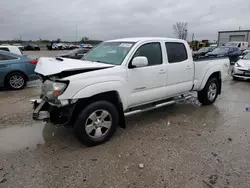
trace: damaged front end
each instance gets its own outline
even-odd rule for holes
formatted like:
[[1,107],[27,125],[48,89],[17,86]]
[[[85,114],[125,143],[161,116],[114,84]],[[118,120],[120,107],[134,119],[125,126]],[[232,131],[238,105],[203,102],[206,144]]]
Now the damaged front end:
[[42,120],[49,121],[55,124],[68,124],[74,109],[76,105],[77,99],[71,99],[72,96],[68,96],[69,98],[60,99],[59,96],[63,94],[68,87],[71,82],[65,78],[69,78],[72,76],[92,71],[96,71],[100,70],[115,67],[112,65],[96,62],[78,60],[59,58],[53,58],[41,57],[38,62],[36,66],[35,72],[39,75],[43,83],[42,87],[42,91],[39,99],[32,99],[31,101],[34,107],[33,118],[35,120]]
[[33,119],[36,120],[40,120],[49,121],[53,123],[54,124],[68,124],[73,111],[77,100],[70,100],[72,99],[64,100],[59,100],[58,97],[60,95],[64,92],[67,87],[69,83],[69,81],[61,81],[45,80],[43,84],[40,99],[32,99],[31,102],[33,105],[34,110],[33,115]]
[[41,120],[53,123],[54,124],[58,124],[67,125],[69,124],[72,113],[75,107],[75,103],[72,103],[65,106],[55,106],[53,105],[49,102],[42,99],[34,99],[30,101],[33,105],[34,110],[33,113],[33,119],[36,120]]

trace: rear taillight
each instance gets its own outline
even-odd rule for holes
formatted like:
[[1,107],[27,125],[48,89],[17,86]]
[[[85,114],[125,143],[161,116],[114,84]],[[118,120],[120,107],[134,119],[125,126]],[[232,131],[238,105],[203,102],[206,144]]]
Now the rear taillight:
[[36,59],[34,60],[33,60],[28,61],[32,64],[37,64],[38,60]]

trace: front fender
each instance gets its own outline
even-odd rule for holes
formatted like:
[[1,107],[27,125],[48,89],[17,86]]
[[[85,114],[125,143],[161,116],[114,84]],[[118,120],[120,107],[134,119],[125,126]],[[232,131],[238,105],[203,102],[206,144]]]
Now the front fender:
[[83,88],[74,95],[73,98],[74,99],[88,98],[95,95],[100,94],[105,92],[114,91],[118,92],[119,96],[123,106],[123,109],[127,109],[128,104],[127,101],[127,93],[125,85],[118,81],[106,81],[108,82],[97,83],[90,85],[87,86]]

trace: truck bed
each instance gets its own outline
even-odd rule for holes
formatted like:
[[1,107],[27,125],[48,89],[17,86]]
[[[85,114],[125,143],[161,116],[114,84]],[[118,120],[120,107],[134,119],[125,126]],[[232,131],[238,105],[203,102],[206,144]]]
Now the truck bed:
[[230,59],[227,57],[218,57],[214,58],[204,58],[194,61],[195,68],[194,81],[194,86],[193,90],[199,90],[200,86],[201,87],[203,80],[206,76],[206,75],[210,70],[216,68],[214,67],[219,67],[219,68],[221,72],[221,76],[222,82],[227,77],[229,68],[230,66]]

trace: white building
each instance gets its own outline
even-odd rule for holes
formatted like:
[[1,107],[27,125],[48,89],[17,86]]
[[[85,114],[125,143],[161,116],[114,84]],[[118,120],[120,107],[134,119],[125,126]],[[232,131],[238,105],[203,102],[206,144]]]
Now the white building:
[[250,30],[236,30],[234,31],[219,31],[218,34],[218,46],[223,46],[221,45],[228,43],[226,42],[237,41],[245,41],[249,43],[250,45]]

